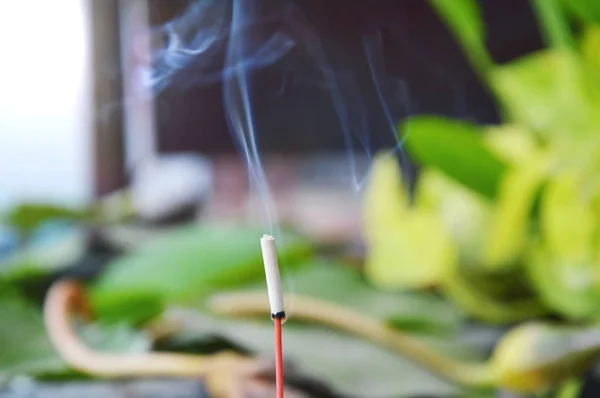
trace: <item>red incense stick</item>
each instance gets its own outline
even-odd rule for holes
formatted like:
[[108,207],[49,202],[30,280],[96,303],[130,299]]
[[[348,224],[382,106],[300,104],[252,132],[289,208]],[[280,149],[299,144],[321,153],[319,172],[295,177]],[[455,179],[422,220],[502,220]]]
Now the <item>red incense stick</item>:
[[282,320],[275,318],[274,323],[275,356],[276,376],[276,393],[277,398],[283,398],[284,396],[283,366],[283,358],[282,335]]
[[261,245],[267,285],[269,299],[271,312],[271,316],[274,322],[274,334],[275,346],[276,384],[277,398],[283,398],[284,394],[283,365],[282,325],[285,321],[286,317],[284,309],[283,295],[275,244],[275,239],[271,236],[265,234],[261,240]]

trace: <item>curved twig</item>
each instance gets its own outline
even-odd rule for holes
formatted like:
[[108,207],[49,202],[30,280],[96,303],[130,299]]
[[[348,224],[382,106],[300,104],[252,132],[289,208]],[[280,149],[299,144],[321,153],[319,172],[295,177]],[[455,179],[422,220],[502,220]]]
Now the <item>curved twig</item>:
[[[483,387],[493,385],[495,380],[492,370],[487,363],[466,363],[445,356],[433,350],[417,339],[391,328],[374,318],[335,304],[321,300],[295,295],[287,295],[285,301],[293,304],[292,318],[316,323],[347,332],[378,344],[386,346],[452,382],[468,386]],[[264,293],[257,292],[218,294],[209,299],[208,304],[210,310],[217,314],[233,316],[246,316],[263,315],[270,310]]]
[[73,327],[71,317],[73,313],[90,318],[82,286],[76,281],[59,281],[50,288],[44,307],[44,320],[48,335],[56,350],[70,366],[82,372],[105,378],[120,378],[136,376],[181,376],[202,377],[206,379],[207,386],[215,396],[224,397],[238,396],[240,380],[253,378],[265,370],[265,364],[253,359],[245,357],[233,352],[220,353],[206,356],[162,353],[122,354],[98,352],[88,347],[81,339]]
[[[265,371],[264,363],[230,352],[206,356],[162,353],[130,354],[114,354],[95,351],[87,346],[80,338],[72,326],[71,313],[82,315],[90,319],[82,286],[75,281],[59,281],[50,288],[44,307],[44,319],[51,342],[67,363],[74,368],[98,377],[115,378],[138,376],[188,376],[205,378],[209,389],[217,397],[230,397],[239,395],[240,380],[249,380]],[[495,380],[493,373],[487,363],[467,363],[450,358],[436,352],[417,339],[388,327],[377,319],[325,301],[289,294],[285,301],[294,303],[293,317],[335,328],[388,347],[452,382],[463,385],[480,387],[493,385]],[[264,293],[255,292],[216,294],[208,302],[209,307],[214,313],[232,316],[246,316],[263,315],[270,310]]]

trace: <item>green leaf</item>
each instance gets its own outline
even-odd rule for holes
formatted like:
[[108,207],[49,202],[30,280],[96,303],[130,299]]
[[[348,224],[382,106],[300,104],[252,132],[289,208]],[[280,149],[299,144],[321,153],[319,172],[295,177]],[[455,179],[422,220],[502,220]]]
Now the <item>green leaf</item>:
[[125,323],[131,325],[140,325],[151,320],[158,315],[162,313],[165,307],[165,303],[159,295],[147,291],[143,289],[139,290],[133,289],[127,290],[119,290],[112,294],[107,294],[95,299],[95,314],[103,324],[114,324]]
[[563,6],[569,10],[569,11],[583,22],[588,23],[593,23],[600,24],[600,3],[596,0],[562,0]]
[[502,338],[493,353],[491,363],[497,373],[500,385],[516,393],[527,394],[543,392],[548,390],[573,377],[579,377],[595,363],[600,353],[600,331],[599,327],[562,326],[536,322],[531,322],[515,328]]
[[24,235],[28,235],[44,223],[49,221],[62,220],[79,221],[86,220],[89,215],[87,211],[80,210],[51,204],[33,203],[26,203],[17,206],[9,211],[4,215],[3,220],[6,224],[14,228],[19,231]]
[[580,397],[583,385],[583,381],[576,379],[571,379],[562,384],[557,394],[557,398],[576,398]]
[[[129,319],[140,319],[152,315],[136,304],[147,300],[157,303],[180,302],[200,297],[216,290],[244,284],[265,277],[260,246],[261,229],[231,225],[212,226],[211,225],[182,227],[171,231],[109,264],[92,289],[91,296],[93,305],[101,318],[108,313],[113,320],[119,311],[117,307],[126,306],[132,311],[136,306],[145,313],[137,315],[131,313],[122,315]],[[294,234],[286,233],[277,237],[280,266],[285,270],[311,254],[313,248],[306,240]]]
[[506,167],[504,163],[490,152],[483,144],[482,129],[469,123],[432,116],[421,116],[409,119],[401,128],[406,141],[406,147],[413,158],[423,166],[435,168],[472,190],[489,198],[494,198]]
[[[55,378],[65,375],[74,376],[73,372],[55,350],[46,333],[41,311],[16,293],[6,285],[1,285],[0,290],[0,343],[0,383],[20,375],[44,378]],[[93,324],[77,327],[83,341],[89,346],[99,351],[112,352],[147,352],[151,347],[151,341],[145,333],[134,330],[124,325],[118,325],[109,327]]]
[[445,22],[461,44],[467,56],[475,69],[484,76],[493,62],[486,48],[485,42],[486,38],[485,26],[477,0],[455,0],[451,1],[443,0],[430,0],[429,2],[439,15]]
[[[284,326],[285,359],[295,365],[302,374],[324,382],[339,394],[361,397],[380,397],[453,396],[461,389],[440,379],[407,360],[394,354],[387,349],[342,333],[321,327],[295,324],[292,316]],[[222,336],[233,344],[265,357],[272,357],[273,347],[273,328],[271,320],[265,322],[248,320],[240,321],[212,317],[196,311],[177,310],[169,313],[167,318],[183,325],[183,329],[173,338],[179,340],[179,346],[203,336]],[[479,353],[468,353],[464,345],[454,343],[437,344],[437,349],[446,352],[460,352],[471,359],[480,357]]]
[[7,285],[2,285],[0,292],[0,351],[0,383],[18,375],[39,375],[65,372],[68,368],[55,351],[45,332],[43,321],[40,311],[14,292],[10,291]]
[[533,7],[536,12],[538,21],[541,27],[546,43],[556,48],[561,48],[565,49],[574,47],[574,40],[568,22],[565,17],[564,12],[560,3],[565,0],[532,0]]

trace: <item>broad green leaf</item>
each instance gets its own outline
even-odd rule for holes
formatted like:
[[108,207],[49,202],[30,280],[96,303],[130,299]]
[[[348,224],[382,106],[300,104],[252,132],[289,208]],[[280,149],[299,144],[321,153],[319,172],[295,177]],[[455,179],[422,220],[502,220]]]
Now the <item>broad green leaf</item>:
[[[35,377],[53,378],[63,375],[73,375],[72,371],[55,350],[47,336],[41,312],[40,310],[14,292],[6,285],[1,285],[0,290],[0,357],[0,382],[9,380],[15,376],[24,375]],[[93,324],[76,326],[83,341],[90,347],[99,351],[112,352],[147,352],[151,347],[150,339],[142,332],[137,331],[123,325],[108,327]]]
[[509,64],[496,67],[490,76],[497,94],[502,100],[511,122],[518,124],[537,132],[547,139],[552,139],[594,134],[599,120],[597,115],[598,97],[597,83],[587,75],[578,58],[570,54],[553,51],[544,51],[523,57]]
[[452,1],[442,0],[430,0],[429,2],[448,26],[458,40],[474,68],[480,73],[484,75],[493,63],[485,45],[486,37],[485,27],[480,8],[477,0],[456,0]]
[[486,239],[483,250],[483,264],[491,269],[497,269],[514,265],[515,261],[519,259],[527,242],[531,214],[537,194],[546,175],[547,169],[547,162],[542,156],[536,156],[524,163],[515,167],[506,174],[501,183],[498,197],[494,205],[490,228],[486,235]]
[[466,187],[489,198],[494,198],[506,167],[504,162],[490,152],[483,143],[482,129],[469,123],[431,116],[413,117],[401,126],[402,134],[406,141],[406,147],[413,158],[423,166],[437,169]]
[[562,0],[562,2],[566,8],[584,23],[591,23],[600,24],[600,3],[596,0]]
[[[265,277],[260,246],[261,230],[257,228],[229,225],[214,226],[204,225],[183,227],[170,231],[141,247],[109,264],[92,289],[91,295],[94,306],[100,316],[110,313],[113,320],[118,311],[117,307],[126,306],[130,309],[135,308],[137,303],[148,300],[155,303],[159,301],[166,303],[196,298],[217,290],[247,283]],[[280,265],[284,271],[295,263],[309,256],[312,251],[311,245],[304,239],[294,234],[286,233],[281,236],[277,236]],[[146,310],[143,315],[123,314],[127,319],[139,319],[150,315]],[[124,299],[118,301],[115,297]]]
[[7,212],[3,217],[3,222],[21,232],[22,234],[27,235],[32,232],[44,223],[49,221],[64,220],[72,220],[79,221],[86,220],[89,215],[87,211],[69,208],[51,204],[26,203],[15,207]]
[[551,252],[563,261],[585,262],[593,258],[594,235],[598,224],[592,203],[592,198],[585,194],[583,177],[579,173],[572,172],[560,174],[552,178],[548,183],[542,194],[542,198],[540,214],[540,225],[545,244],[550,248]]
[[597,265],[591,262],[577,262],[561,260],[550,254],[550,250],[537,243],[531,245],[526,263],[529,278],[540,299],[546,306],[562,316],[573,319],[587,319],[596,317],[600,310],[600,295],[597,290],[596,274]]
[[484,236],[483,232],[487,229],[490,217],[491,204],[480,196],[454,181],[435,169],[424,169],[419,175],[416,188],[415,204],[418,208],[439,214],[454,244],[457,248],[462,261],[474,262],[480,259]]
[[537,322],[530,322],[515,328],[501,339],[492,356],[491,363],[498,376],[500,385],[517,393],[527,394],[544,392],[573,377],[579,377],[595,363],[600,353],[600,331],[599,327],[562,326]]
[[485,272],[479,268],[473,269],[467,265],[455,266],[443,281],[442,290],[446,298],[453,302],[470,316],[478,320],[492,324],[508,324],[543,315],[546,311],[531,295],[527,288],[521,286],[523,277],[515,269],[508,272],[495,273]]
[[[301,374],[322,381],[338,394],[361,397],[381,397],[452,396],[459,392],[459,388],[440,379],[415,364],[383,347],[322,327],[295,324],[293,315],[284,326],[285,359],[294,365]],[[233,320],[213,317],[196,311],[176,310],[168,313],[166,318],[182,324],[184,328],[173,338],[179,340],[179,346],[203,336],[222,336],[234,345],[266,357],[272,357],[273,348],[272,325],[271,321]],[[480,353],[471,351],[463,344],[453,342],[437,345],[437,350],[453,353],[459,353],[468,358],[481,358]]]
[[67,367],[55,351],[46,335],[42,317],[40,311],[17,294],[10,291],[6,285],[0,285],[0,382],[5,381],[15,376],[22,375],[39,375],[66,372]]
[[103,295],[99,298],[95,298],[96,303],[95,314],[103,324],[114,324],[125,323],[131,325],[140,325],[150,321],[164,310],[165,306],[164,300],[158,295],[143,289],[132,288],[127,290],[123,289],[116,291],[112,294]]

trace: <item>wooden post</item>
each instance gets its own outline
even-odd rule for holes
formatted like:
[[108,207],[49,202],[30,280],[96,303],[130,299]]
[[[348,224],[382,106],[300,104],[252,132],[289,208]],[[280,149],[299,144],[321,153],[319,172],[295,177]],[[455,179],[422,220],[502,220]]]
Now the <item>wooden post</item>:
[[93,161],[94,195],[98,196],[107,194],[124,186],[126,182],[125,171],[123,123],[123,85],[121,69],[120,33],[119,18],[120,0],[89,0],[91,13],[93,88],[94,92],[93,137],[92,141]]

